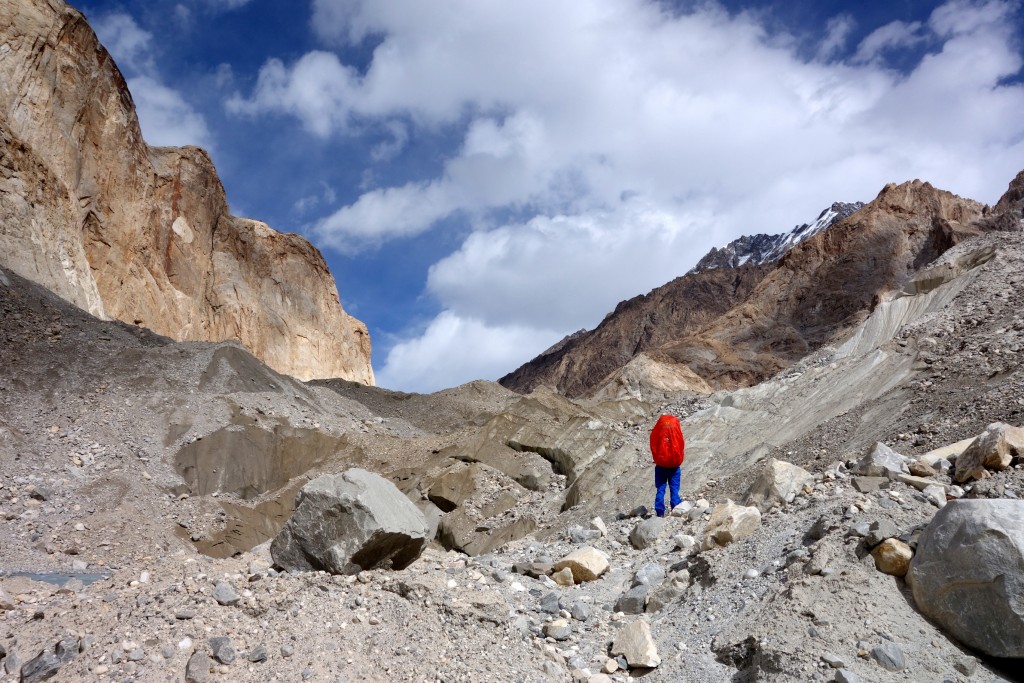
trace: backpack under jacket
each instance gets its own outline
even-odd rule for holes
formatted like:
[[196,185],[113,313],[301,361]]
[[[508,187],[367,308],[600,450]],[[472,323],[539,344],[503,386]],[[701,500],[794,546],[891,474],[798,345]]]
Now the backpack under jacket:
[[650,446],[654,462],[658,466],[670,468],[678,467],[684,462],[685,442],[678,418],[672,415],[663,415],[659,418],[650,435]]

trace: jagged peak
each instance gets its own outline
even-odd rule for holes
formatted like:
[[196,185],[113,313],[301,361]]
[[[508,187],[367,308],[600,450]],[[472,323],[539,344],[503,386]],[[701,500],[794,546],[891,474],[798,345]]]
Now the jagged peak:
[[815,221],[795,226],[790,232],[772,235],[766,234],[744,235],[721,247],[712,248],[687,274],[695,274],[719,268],[736,268],[747,264],[761,265],[777,261],[791,248],[842,220],[864,207],[863,202],[834,202],[817,216]]

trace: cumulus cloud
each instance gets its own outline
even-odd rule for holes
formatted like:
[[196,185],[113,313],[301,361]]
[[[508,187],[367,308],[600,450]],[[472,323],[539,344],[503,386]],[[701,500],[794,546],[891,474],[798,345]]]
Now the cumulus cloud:
[[[458,250],[431,268],[426,289],[445,309],[435,324],[395,347],[381,374],[400,388],[418,353],[425,364],[436,363],[441,350],[468,366],[498,356],[479,346],[484,330],[534,330],[539,337],[592,325],[621,298],[644,291],[686,271],[708,248],[745,233],[780,231],[809,220],[833,200],[869,200],[885,182],[917,178],[992,202],[1024,159],[1024,95],[1014,2],[954,0],[939,7],[926,22],[885,24],[870,32],[844,61],[855,20],[845,14],[831,20],[814,60],[802,58],[790,37],[771,33],[754,13],[733,14],[711,2],[680,12],[649,0],[596,0],[586,3],[517,2],[512,5],[465,0],[431,5],[389,1],[314,0],[312,27],[328,48],[376,43],[368,66],[357,70],[328,49],[308,53],[291,63],[272,59],[262,66],[253,91],[231,98],[229,109],[240,114],[294,116],[315,136],[359,135],[399,121],[403,136],[457,135],[459,139],[436,174],[368,188],[358,199],[319,220],[312,231],[327,245],[350,254],[443,227],[451,216],[467,216],[474,230]],[[911,69],[892,67],[889,56],[911,54],[910,47],[924,54]],[[475,343],[463,342],[452,330],[474,330]],[[494,377],[512,368],[504,366],[483,376]]]
[[[384,367],[376,378],[378,385],[388,387],[400,387],[406,391],[429,392],[481,378],[492,377],[497,368],[513,368],[528,360],[540,349],[548,347],[560,338],[561,333],[514,325],[490,326],[478,320],[458,316],[444,311],[433,320],[422,334],[397,344],[389,351]],[[457,353],[458,349],[474,349],[473,353]]]
[[94,19],[92,24],[101,42],[111,54],[124,75],[135,103],[141,129],[147,142],[156,146],[196,145],[212,148],[212,138],[204,118],[186,99],[181,92],[166,85],[155,60],[151,33],[141,28],[129,14],[111,13]]
[[180,92],[168,87],[148,76],[141,76],[127,80],[129,91],[132,93],[144,137],[149,144],[159,146],[199,145],[209,148],[212,144],[210,133],[204,119],[183,97]]

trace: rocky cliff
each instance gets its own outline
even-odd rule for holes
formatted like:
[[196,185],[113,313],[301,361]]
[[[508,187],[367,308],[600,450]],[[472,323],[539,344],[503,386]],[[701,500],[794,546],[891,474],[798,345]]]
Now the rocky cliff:
[[367,327],[343,311],[333,279],[319,251],[299,235],[279,233],[261,222],[230,216],[223,188],[207,153],[195,147],[153,148],[144,143],[127,83],[81,14],[59,0],[13,0],[0,6],[0,264],[43,285],[95,315],[133,323],[178,340],[238,340],[272,368],[302,379],[337,377],[373,384]]

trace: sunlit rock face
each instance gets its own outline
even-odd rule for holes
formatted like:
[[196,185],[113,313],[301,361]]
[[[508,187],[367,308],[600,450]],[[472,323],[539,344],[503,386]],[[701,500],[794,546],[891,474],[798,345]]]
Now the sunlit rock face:
[[139,325],[175,339],[213,341],[236,339],[275,370],[303,379],[338,377],[373,384],[367,327],[343,311],[333,278],[318,250],[299,235],[279,233],[261,222],[231,216],[220,180],[206,151],[195,147],[157,148],[148,146],[142,138],[132,98],[124,78],[81,14],[58,0],[13,0],[0,7],[0,264],[39,283],[94,314]]

